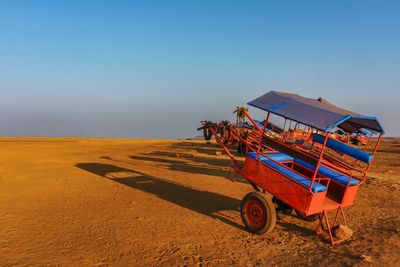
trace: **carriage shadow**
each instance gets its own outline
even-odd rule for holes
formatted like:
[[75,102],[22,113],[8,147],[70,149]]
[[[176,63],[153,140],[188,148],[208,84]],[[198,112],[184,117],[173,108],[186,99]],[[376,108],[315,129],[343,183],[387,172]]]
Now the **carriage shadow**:
[[151,153],[142,155],[138,155],[130,156],[130,159],[137,161],[141,161],[158,163],[157,167],[162,168],[166,168],[173,171],[186,172],[192,174],[198,174],[216,176],[221,177],[225,179],[230,179],[234,178],[236,182],[247,183],[245,179],[237,175],[233,170],[231,172],[229,169],[231,163],[229,159],[216,159],[200,157],[194,157],[194,156],[182,153],[177,156],[177,153],[168,152],[162,151],[156,151]]
[[400,150],[394,150],[382,149],[378,149],[377,151],[378,153],[389,154],[400,154]]
[[183,149],[187,150],[188,149],[196,151],[198,153],[206,155],[215,155],[215,151],[221,151],[222,149],[218,144],[214,143],[206,142],[208,143],[202,143],[184,142],[180,142],[175,144],[171,147],[174,149]]
[[[287,231],[296,233],[304,237],[309,237],[314,235],[315,231],[312,229],[298,225],[294,223],[280,220],[278,218],[277,224],[284,228]],[[296,219],[300,220],[297,216],[291,215],[291,217]]]
[[[109,164],[97,163],[79,163],[74,166],[80,169],[110,180],[130,187],[153,195],[163,200],[173,203],[182,207],[221,221],[244,231],[244,227],[223,214],[221,211],[228,211],[238,213],[239,209],[240,201],[234,198],[207,191],[202,190],[192,187],[153,176],[137,171]],[[122,173],[124,177],[120,177]]]

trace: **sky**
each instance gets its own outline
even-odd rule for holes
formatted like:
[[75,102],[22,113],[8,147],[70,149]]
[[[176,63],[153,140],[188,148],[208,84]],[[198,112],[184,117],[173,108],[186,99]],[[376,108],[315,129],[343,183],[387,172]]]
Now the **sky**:
[[341,107],[366,115],[377,116],[385,128],[387,136],[400,136],[399,107],[400,91],[400,1],[341,0],[335,1],[286,1],[180,0],[106,1],[96,0],[40,1],[0,0],[0,136],[55,136],[184,138],[196,136],[200,120],[234,120],[233,109],[273,90],[296,93],[308,97],[323,97]]

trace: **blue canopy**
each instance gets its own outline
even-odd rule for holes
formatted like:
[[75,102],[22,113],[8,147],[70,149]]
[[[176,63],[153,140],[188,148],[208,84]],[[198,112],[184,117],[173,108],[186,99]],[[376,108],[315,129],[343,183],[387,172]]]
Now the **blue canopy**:
[[317,99],[303,97],[296,94],[272,91],[261,96],[256,99],[249,102],[248,105],[253,106],[272,113],[283,117],[326,132],[330,132],[335,127],[339,127],[346,131],[351,133],[363,128],[384,134],[384,130],[376,117],[365,116],[337,107],[321,97]]

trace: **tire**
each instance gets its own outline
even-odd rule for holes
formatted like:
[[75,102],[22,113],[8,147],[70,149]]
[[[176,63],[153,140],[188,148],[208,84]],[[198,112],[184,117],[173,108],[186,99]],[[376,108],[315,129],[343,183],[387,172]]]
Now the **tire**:
[[216,132],[218,132],[216,133],[220,135],[220,137],[223,137],[224,131],[224,129],[220,127],[218,127]]
[[239,142],[238,146],[237,151],[240,156],[244,156],[246,152],[246,145],[243,143],[239,141]]
[[241,203],[241,217],[243,222],[246,227],[251,233],[260,234],[267,233],[271,231],[275,227],[276,221],[276,211],[271,199],[265,199],[261,193],[257,192],[251,192],[246,195],[243,199]]
[[307,216],[304,215],[297,210],[295,210],[296,213],[299,218],[306,221],[311,222],[313,222],[319,219],[319,214],[315,214]]
[[212,134],[211,130],[210,130],[206,128],[204,128],[203,131],[204,139],[208,141],[209,140],[211,139],[212,135]]

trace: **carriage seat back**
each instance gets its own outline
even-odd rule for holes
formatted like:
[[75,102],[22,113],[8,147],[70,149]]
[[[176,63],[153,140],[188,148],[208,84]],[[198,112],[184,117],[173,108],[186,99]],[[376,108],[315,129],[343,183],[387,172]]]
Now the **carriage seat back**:
[[[361,161],[365,163],[370,164],[370,163],[372,159],[372,155],[341,142],[337,140],[329,138],[326,144],[327,147],[338,152],[342,153]],[[324,143],[325,137],[319,134],[315,133],[313,135],[313,141],[322,144]]]

